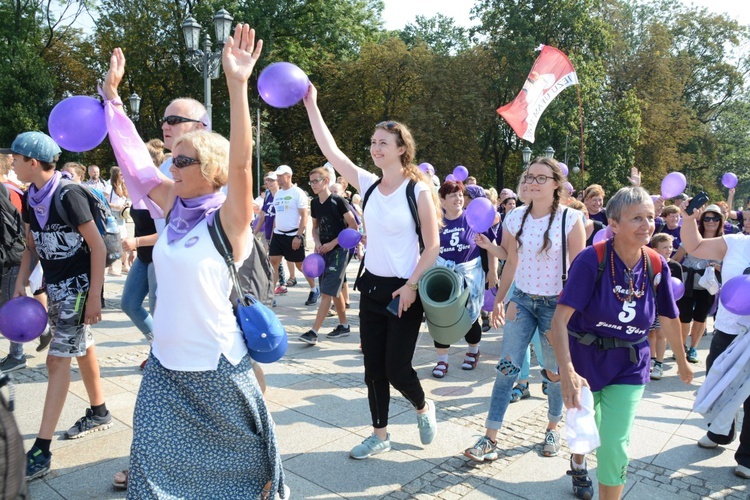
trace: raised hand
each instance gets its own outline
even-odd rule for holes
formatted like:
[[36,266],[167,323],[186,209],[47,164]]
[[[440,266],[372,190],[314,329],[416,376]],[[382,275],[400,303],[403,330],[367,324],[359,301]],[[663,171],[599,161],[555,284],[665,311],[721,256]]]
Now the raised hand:
[[118,97],[118,87],[124,75],[125,67],[125,57],[121,48],[115,48],[110,58],[110,66],[103,85],[102,88],[106,98],[110,100]]
[[233,81],[244,83],[248,80],[260,56],[263,44],[262,40],[255,41],[255,29],[250,29],[248,24],[238,24],[235,29],[234,36],[230,36],[224,48],[222,56],[222,64],[228,83]]
[[306,94],[303,99],[303,103],[307,106],[315,104],[317,101],[317,90],[314,85],[310,83],[308,88],[308,92]]

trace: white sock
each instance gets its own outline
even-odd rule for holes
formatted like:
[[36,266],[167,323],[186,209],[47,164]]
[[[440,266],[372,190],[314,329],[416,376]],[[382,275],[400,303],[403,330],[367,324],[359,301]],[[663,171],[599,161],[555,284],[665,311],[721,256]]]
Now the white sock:
[[580,463],[576,462],[575,458],[571,457],[571,462],[574,468],[578,470],[581,470],[586,469],[586,461],[585,456],[582,463]]
[[440,362],[442,361],[443,362],[447,363],[449,358],[449,355],[447,354],[443,355],[438,355],[437,357],[437,361]]
[[477,346],[468,346],[468,352],[472,354],[475,354],[479,352],[479,344],[475,345]]

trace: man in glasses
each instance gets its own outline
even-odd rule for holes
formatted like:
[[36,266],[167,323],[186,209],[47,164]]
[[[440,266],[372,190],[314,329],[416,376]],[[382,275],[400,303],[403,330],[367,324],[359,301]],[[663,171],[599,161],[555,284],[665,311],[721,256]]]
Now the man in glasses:
[[[305,232],[308,216],[308,197],[304,190],[292,184],[292,169],[287,165],[281,165],[275,171],[279,188],[274,197],[273,203],[275,215],[275,225],[270,243],[269,252],[270,262],[274,272],[274,283],[278,281],[278,270],[282,257],[290,263],[294,263],[297,269],[302,273],[302,263],[305,257]],[[315,279],[306,278],[311,289],[305,305],[316,305],[321,292],[315,285]],[[275,294],[286,293],[286,287],[280,286],[275,290]]]
[[350,335],[350,328],[346,318],[344,294],[341,293],[349,257],[349,251],[338,244],[339,233],[346,228],[357,229],[357,223],[345,199],[338,195],[332,194],[329,188],[330,172],[324,166],[311,171],[309,175],[309,184],[317,197],[311,201],[311,210],[313,221],[312,231],[316,252],[322,254],[325,260],[325,268],[319,279],[322,297],[312,329],[301,336],[300,340],[314,346],[318,339],[318,332],[322,326],[333,300],[340,324],[328,334],[328,338],[338,338]]

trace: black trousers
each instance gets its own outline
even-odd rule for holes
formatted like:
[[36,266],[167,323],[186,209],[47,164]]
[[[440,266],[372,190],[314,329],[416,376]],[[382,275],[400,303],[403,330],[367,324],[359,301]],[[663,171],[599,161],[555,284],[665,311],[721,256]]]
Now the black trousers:
[[[740,434],[740,443],[737,451],[735,457],[737,463],[745,467],[750,467],[750,398],[746,398],[743,405],[744,413],[743,425]],[[722,354],[736,338],[736,335],[730,335],[715,329],[706,363],[707,367],[707,373],[718,356]],[[710,439],[716,443],[723,445],[731,443],[735,437],[735,419],[728,435],[723,435],[714,433],[709,430],[707,434]]]
[[[482,335],[482,331],[480,323],[480,317],[471,326],[464,338],[468,344],[478,344],[481,340]],[[437,348],[449,348],[450,346],[433,341],[434,347]]]
[[406,283],[406,279],[380,277],[365,271],[358,285],[360,292],[360,335],[364,357],[365,379],[368,389],[368,399],[374,428],[385,428],[388,424],[390,393],[390,384],[418,409],[425,408],[425,395],[412,362],[423,314],[423,308],[419,297],[399,319],[385,309],[392,299],[391,294]]

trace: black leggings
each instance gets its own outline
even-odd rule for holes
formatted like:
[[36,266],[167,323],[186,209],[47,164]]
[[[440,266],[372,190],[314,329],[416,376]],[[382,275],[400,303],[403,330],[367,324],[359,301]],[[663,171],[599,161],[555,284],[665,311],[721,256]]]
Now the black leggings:
[[[735,457],[737,463],[745,467],[750,467],[750,397],[745,400],[743,405],[745,417],[740,432],[740,442]],[[710,371],[712,365],[721,353],[722,354],[737,337],[736,335],[730,335],[715,329],[710,348],[706,361],[706,374]],[[707,434],[712,441],[721,445],[726,445],[732,442],[735,437],[735,430],[736,418],[732,425],[728,435],[723,435],[714,433],[709,430]]]
[[[471,326],[464,338],[468,344],[477,344],[480,342],[482,335],[482,331],[479,317]],[[450,345],[445,345],[434,341],[434,348],[443,348],[445,349],[450,347]]]
[[360,336],[364,357],[365,379],[368,389],[368,399],[374,428],[385,428],[388,424],[390,390],[389,383],[419,410],[425,407],[425,395],[412,362],[423,314],[423,308],[419,297],[399,319],[387,311],[386,307],[392,299],[391,294],[406,283],[405,279],[380,277],[365,271],[358,284],[360,292]]
[[683,296],[677,303],[680,315],[680,323],[687,324],[694,320],[700,323],[705,323],[709,312],[714,303],[715,297],[706,290],[697,289],[693,289],[692,296]]

